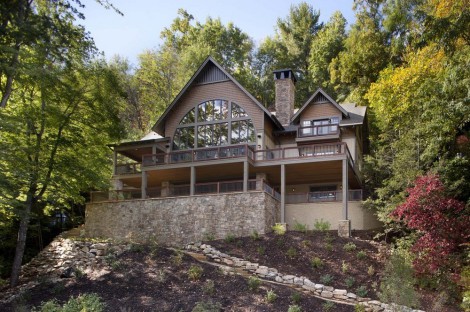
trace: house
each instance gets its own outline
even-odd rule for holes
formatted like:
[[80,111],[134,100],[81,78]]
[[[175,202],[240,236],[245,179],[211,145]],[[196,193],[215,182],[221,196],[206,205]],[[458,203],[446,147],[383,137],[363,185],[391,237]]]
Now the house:
[[312,229],[319,220],[327,221],[344,236],[350,236],[350,229],[368,229],[380,226],[371,213],[361,208],[362,184],[360,172],[367,133],[366,108],[352,104],[338,104],[323,89],[318,89],[298,110],[294,110],[295,76],[289,69],[275,71],[273,77],[275,81],[275,112],[269,111],[212,58],[208,57],[154,125],[152,132],[141,140],[112,145],[114,152],[113,190],[93,193],[87,208],[85,229],[89,235],[145,240],[152,235],[165,242],[182,242],[200,239],[205,235],[222,238],[226,235],[248,235],[254,232],[263,233],[269,231],[274,223],[286,223],[289,230],[298,223],[307,225]]

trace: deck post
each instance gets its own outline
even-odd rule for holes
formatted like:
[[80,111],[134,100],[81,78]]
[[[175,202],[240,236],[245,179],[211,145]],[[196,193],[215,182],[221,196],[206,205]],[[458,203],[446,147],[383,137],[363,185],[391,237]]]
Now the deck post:
[[196,170],[195,166],[191,166],[190,169],[191,169],[190,174],[190,196],[193,196],[195,193],[196,174]]
[[147,197],[147,173],[146,171],[142,171],[141,188],[141,198],[144,199]]
[[243,191],[244,193],[248,191],[248,187],[249,169],[248,162],[246,159],[244,162],[243,183]]
[[116,175],[117,173],[117,154],[116,147],[114,147],[113,154],[113,175]]
[[343,213],[343,220],[348,220],[348,169],[348,161],[347,159],[343,159],[342,164],[342,193]]
[[286,187],[285,168],[285,164],[281,164],[281,223],[285,223],[285,193]]

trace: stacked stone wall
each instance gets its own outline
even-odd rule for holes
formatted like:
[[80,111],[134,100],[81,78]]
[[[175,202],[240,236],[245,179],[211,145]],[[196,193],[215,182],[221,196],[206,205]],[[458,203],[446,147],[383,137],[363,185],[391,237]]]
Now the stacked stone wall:
[[264,192],[251,192],[249,193],[239,193],[206,195],[187,197],[164,198],[88,204],[86,210],[85,235],[89,237],[101,237],[127,241],[144,242],[155,240],[163,244],[176,246],[209,238],[224,238],[229,235],[240,236],[246,236],[251,234],[255,231],[261,234],[269,232],[273,224],[280,221],[280,213],[279,202]]

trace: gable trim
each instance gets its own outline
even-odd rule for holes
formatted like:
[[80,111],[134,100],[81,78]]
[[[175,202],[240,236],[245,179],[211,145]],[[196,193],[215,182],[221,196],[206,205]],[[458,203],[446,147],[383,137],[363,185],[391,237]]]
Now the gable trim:
[[[329,96],[322,88],[318,88],[312,95],[302,106],[294,115],[291,120],[292,122],[298,119],[303,111],[307,108],[318,94],[320,93],[336,108],[341,112],[343,116],[349,118],[349,113],[340,105]],[[324,102],[322,103],[326,103],[328,102]]]

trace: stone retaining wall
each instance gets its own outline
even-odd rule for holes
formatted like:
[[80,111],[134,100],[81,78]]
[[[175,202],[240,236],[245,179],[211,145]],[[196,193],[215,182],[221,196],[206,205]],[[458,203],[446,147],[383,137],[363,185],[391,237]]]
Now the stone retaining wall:
[[248,192],[250,193],[210,194],[198,196],[150,199],[126,201],[95,203],[87,204],[86,211],[85,236],[90,237],[102,237],[126,241],[144,242],[155,239],[160,243],[169,245],[180,246],[189,242],[200,241],[209,237],[217,239],[224,238],[228,235],[241,236],[248,236],[255,231],[261,234],[271,231],[271,226],[280,221],[280,207],[279,202],[269,195],[263,192]]

